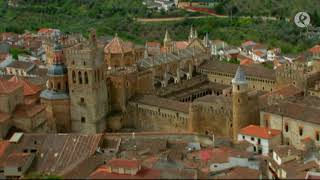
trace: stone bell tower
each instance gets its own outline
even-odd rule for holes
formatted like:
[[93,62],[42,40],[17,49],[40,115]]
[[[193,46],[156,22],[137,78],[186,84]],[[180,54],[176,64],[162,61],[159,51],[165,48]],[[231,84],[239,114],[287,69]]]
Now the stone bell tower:
[[247,82],[244,70],[239,66],[236,72],[236,74],[233,80],[232,81],[232,102],[233,110],[232,108],[233,113],[232,128],[232,133],[233,141],[237,143],[237,136],[239,131],[248,120],[249,116],[248,115],[249,111],[248,88],[248,82]]
[[103,46],[99,46],[96,40],[96,36],[95,31],[92,31],[90,35],[90,39],[68,49],[66,53],[68,68],[68,73],[71,103],[70,107],[72,124],[72,132],[89,133],[96,133],[103,132],[106,128],[106,117],[109,111],[107,86],[105,76],[104,67],[104,57]]

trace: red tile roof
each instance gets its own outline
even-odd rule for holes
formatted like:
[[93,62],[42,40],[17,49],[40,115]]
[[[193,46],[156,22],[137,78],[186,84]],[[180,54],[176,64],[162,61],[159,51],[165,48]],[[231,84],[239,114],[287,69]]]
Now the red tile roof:
[[317,45],[315,46],[310,49],[309,48],[309,52],[314,53],[320,53],[320,45]]
[[0,79],[0,94],[7,94],[12,92],[18,89],[19,88],[23,87],[22,86],[21,84],[17,84],[12,82],[10,82],[6,80]]
[[249,40],[244,42],[243,41],[242,46],[255,45],[256,43],[256,42]]
[[257,137],[267,139],[269,139],[282,133],[280,132],[282,131],[273,129],[257,126],[255,125],[250,125],[246,127],[241,129],[240,132],[240,134],[242,134]]
[[42,28],[38,30],[38,33],[52,33],[53,31],[53,29],[49,28]]
[[106,53],[116,54],[120,54],[129,52],[133,51],[133,44],[130,42],[125,42],[116,35],[112,40],[110,43],[105,46],[104,51]]
[[138,168],[140,165],[141,164],[140,161],[136,160],[132,160],[118,159],[112,159],[114,160],[110,160],[108,163],[108,165],[110,165],[112,167],[130,168]]
[[146,42],[146,46],[149,47],[161,47],[161,43],[159,42]]
[[4,122],[10,119],[11,115],[10,117],[10,114],[2,112],[0,112],[0,122]]
[[31,156],[33,156],[29,153],[13,153],[11,154],[10,154],[7,158],[4,163],[5,166],[20,166],[18,167],[24,166],[24,165],[30,157]]
[[14,76],[8,81],[11,82],[18,84],[22,84],[24,89],[24,96],[36,95],[37,94],[41,91],[41,87],[36,85],[31,84],[31,83],[24,79],[20,79],[16,76]]
[[109,172],[106,166],[101,166],[88,177],[88,179],[160,179],[161,172],[160,171],[160,170],[155,169],[143,168],[134,176],[130,175],[113,173],[109,173]]
[[241,66],[242,65],[244,65],[253,64],[254,62],[252,59],[246,58],[240,61]]
[[176,41],[175,44],[176,48],[179,49],[183,49],[188,48],[186,47],[190,44],[186,41]]
[[5,150],[6,150],[10,143],[7,141],[0,141],[0,160],[1,158],[4,154]]
[[31,118],[37,115],[41,112],[45,110],[45,106],[43,105],[18,105],[14,114],[15,117],[25,117],[23,118],[27,117]]

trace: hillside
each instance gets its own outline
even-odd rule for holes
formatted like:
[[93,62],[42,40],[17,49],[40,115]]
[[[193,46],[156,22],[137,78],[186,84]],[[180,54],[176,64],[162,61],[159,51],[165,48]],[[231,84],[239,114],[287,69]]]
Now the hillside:
[[8,7],[4,0],[0,0],[0,32],[9,31],[20,33],[24,32],[25,30],[36,31],[40,28],[46,27],[53,28],[58,28],[67,33],[77,32],[86,33],[92,27],[96,28],[98,35],[112,35],[118,32],[121,37],[135,42],[141,44],[153,40],[162,41],[166,29],[168,29],[173,39],[180,40],[187,39],[190,27],[193,24],[198,30],[201,37],[208,31],[211,39],[221,39],[226,41],[231,44],[237,45],[246,40],[252,40],[261,42],[273,47],[281,47],[285,53],[295,53],[306,49],[319,42],[319,39],[308,39],[303,36],[303,31],[290,22],[282,21],[264,21],[257,19],[237,19],[208,17],[208,18],[195,20],[187,19],[183,21],[160,23],[152,23],[142,24],[135,21],[134,17],[142,17],[149,13],[154,14],[141,4],[141,0],[41,0],[20,0],[19,7]]
[[220,5],[216,7],[217,13],[227,14],[231,14],[235,15],[254,16],[271,16],[281,18],[290,18],[294,17],[297,12],[303,11],[307,12],[312,16],[314,20],[314,24],[320,25],[320,17],[319,19],[320,13],[319,11],[320,7],[320,0],[221,0],[224,1]]

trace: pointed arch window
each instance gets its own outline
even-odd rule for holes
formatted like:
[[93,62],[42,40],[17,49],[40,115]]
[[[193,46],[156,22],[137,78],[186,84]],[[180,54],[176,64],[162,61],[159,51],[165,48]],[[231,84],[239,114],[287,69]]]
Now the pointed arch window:
[[79,70],[78,74],[79,84],[82,84],[82,74]]
[[57,85],[57,89],[60,90],[61,90],[61,85],[60,81]]
[[89,73],[85,72],[85,84],[88,84],[89,82],[88,78],[88,74]]
[[72,71],[72,77],[73,83],[76,83],[76,75],[75,71]]

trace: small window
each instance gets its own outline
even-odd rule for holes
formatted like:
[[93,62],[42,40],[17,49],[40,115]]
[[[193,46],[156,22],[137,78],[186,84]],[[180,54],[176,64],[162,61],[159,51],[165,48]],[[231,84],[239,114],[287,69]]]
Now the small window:
[[22,170],[22,168],[20,167],[18,167],[18,172],[21,172]]
[[240,90],[240,86],[238,84],[237,86],[237,90],[239,91]]
[[285,131],[288,132],[289,130],[289,128],[288,123],[285,123]]
[[38,151],[35,149],[31,149],[30,152],[32,153],[36,153]]
[[320,136],[318,131],[316,131],[315,136],[316,140],[319,141],[320,140]]
[[37,141],[35,139],[34,144],[35,145],[37,145]]
[[85,123],[86,121],[85,117],[81,117],[81,123]]
[[81,99],[80,97],[80,102],[83,103],[85,103],[85,101],[83,97]]
[[265,127],[268,128],[269,126],[269,120],[267,119],[265,119]]
[[26,153],[29,151],[26,149],[24,149],[23,152]]
[[258,142],[259,146],[261,143],[261,139],[259,137]]
[[251,137],[251,141],[254,141],[254,137]]
[[299,135],[302,136],[303,134],[303,127],[299,127]]
[[245,136],[242,136],[243,141],[245,138]]

